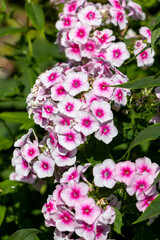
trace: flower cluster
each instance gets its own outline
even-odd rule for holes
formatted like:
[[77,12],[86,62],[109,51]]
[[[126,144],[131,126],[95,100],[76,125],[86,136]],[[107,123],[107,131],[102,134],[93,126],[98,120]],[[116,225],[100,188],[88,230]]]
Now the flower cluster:
[[150,44],[151,42],[151,31],[146,27],[141,27],[139,30],[139,32],[142,37],[142,39],[135,42],[134,51],[134,55],[136,56],[137,62],[138,67],[149,66],[153,65],[154,61],[154,58],[153,58],[155,54],[153,48],[151,51],[151,48],[147,48],[146,50],[142,51],[147,45],[146,42]]
[[152,186],[153,183],[155,179],[160,171],[160,166],[156,163],[152,163],[150,159],[146,157],[142,157],[144,158],[138,158],[134,163],[130,161],[120,162],[116,164],[114,162],[112,159],[106,159],[103,163],[95,165],[93,169],[94,181],[95,185],[99,187],[113,188],[117,182],[120,182],[125,184],[127,193],[131,196],[135,194],[138,201],[136,204],[138,210],[144,212],[144,211],[148,206],[155,198],[158,194],[157,190],[156,189],[156,185]]
[[[53,192],[48,198],[42,209],[44,215],[46,227],[53,226],[56,228],[54,234],[54,239],[70,239],[71,235],[75,234],[83,240],[105,240],[110,230],[110,226],[115,220],[115,211],[112,206],[120,207],[120,203],[114,195],[112,195],[107,198],[105,203],[101,200],[96,203],[94,199],[88,196],[91,191],[88,182],[80,181],[80,176],[85,180],[83,173],[86,169],[86,166],[82,167],[80,164],[78,167],[74,167],[65,172],[60,180],[61,184],[57,185],[56,189]],[[66,232],[70,232],[69,236],[65,234]]]
[[[119,27],[121,31],[126,28],[128,22],[127,17],[133,16],[131,18],[145,20],[145,15],[142,11],[140,5],[131,1],[120,0],[109,0],[109,3],[105,5],[97,4],[90,3],[85,0],[70,0],[65,3],[63,11],[60,15],[60,19],[56,22],[56,27],[60,32],[58,33],[57,42],[65,53],[68,58],[75,61],[80,61],[83,59],[89,59],[101,56],[111,63],[115,66],[119,67],[130,56],[125,44],[122,42],[113,42],[117,38],[113,35],[113,31],[109,29],[111,23]],[[105,29],[99,30],[103,26],[105,26]]]

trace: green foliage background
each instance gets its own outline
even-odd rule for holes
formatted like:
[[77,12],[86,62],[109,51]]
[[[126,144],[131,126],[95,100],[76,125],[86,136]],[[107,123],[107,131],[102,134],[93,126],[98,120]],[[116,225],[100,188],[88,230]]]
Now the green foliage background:
[[[0,205],[0,239],[4,240],[11,239],[32,240],[37,239],[53,239],[53,229],[45,227],[41,209],[47,198],[48,194],[54,190],[53,180],[49,179],[45,185],[38,191],[33,187],[26,184],[9,181],[9,174],[14,170],[11,163],[14,141],[27,132],[30,127],[34,128],[41,139],[45,132],[34,124],[33,120],[28,118],[26,107],[26,98],[38,75],[58,62],[62,62],[66,60],[65,56],[59,50],[55,43],[57,31],[55,28],[55,23],[58,18],[58,14],[62,9],[62,4],[56,7],[47,0],[19,1],[21,0],[9,1],[1,0],[0,5],[0,96]],[[137,81],[131,82],[129,86],[123,85],[132,89],[132,96],[129,100],[128,105],[119,112],[115,112],[115,123],[119,131],[118,136],[108,145],[96,141],[91,136],[83,150],[85,154],[81,157],[83,162],[89,161],[93,165],[109,157],[117,161],[121,159],[125,160],[129,159],[134,160],[139,157],[147,156],[160,165],[160,145],[159,147],[160,125],[148,130],[149,125],[148,121],[156,114],[157,103],[155,101],[154,91],[153,87],[160,86],[160,55],[159,40],[160,24],[160,3],[156,0],[135,0],[142,5],[143,10],[147,15],[147,20],[142,22],[136,21],[131,23],[130,27],[136,30],[142,25],[150,27],[154,32],[154,39],[152,39],[152,44],[156,53],[155,62],[153,66],[149,68],[137,68],[135,58],[130,62],[123,65],[120,70],[127,75],[130,81],[140,79]],[[141,215],[135,207],[135,200],[129,197],[123,196],[119,193],[119,197],[125,201],[122,207],[122,215],[118,213],[112,237],[119,240],[124,239],[141,240],[139,239],[152,240],[156,240],[160,239],[160,234],[159,230],[160,224],[158,217],[151,226],[146,225],[147,221],[132,225],[133,222]],[[124,40],[130,50],[132,50],[133,40]],[[142,131],[148,131],[144,140],[144,132],[140,133]],[[105,3],[108,1],[102,0],[97,2]],[[18,230],[21,230],[14,235],[11,235]],[[152,215],[149,213],[145,219]]]

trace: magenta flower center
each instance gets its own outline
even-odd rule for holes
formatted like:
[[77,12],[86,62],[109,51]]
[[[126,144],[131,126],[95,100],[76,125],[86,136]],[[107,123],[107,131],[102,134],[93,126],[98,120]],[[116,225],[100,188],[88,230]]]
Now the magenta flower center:
[[89,51],[93,51],[95,47],[94,48],[94,44],[90,43],[87,43],[86,45],[86,49]]
[[70,18],[64,18],[64,26],[68,26],[72,23],[71,22]]
[[34,148],[30,148],[28,151],[28,155],[31,156],[35,154],[35,149]]
[[56,80],[56,79],[58,76],[56,72],[54,73],[52,73],[48,78],[49,81],[52,82],[55,80]]
[[23,161],[23,166],[24,168],[28,168],[28,162],[24,160]]
[[48,212],[52,212],[50,211],[53,210],[53,205],[50,201],[49,204],[45,204],[46,207]]
[[107,126],[103,126],[101,129],[101,133],[106,135],[111,132],[110,131],[110,130],[109,126],[105,125]]
[[52,113],[53,109],[53,107],[48,105],[46,106],[44,106],[45,111],[48,113]]
[[49,168],[49,164],[48,163],[44,161],[43,163],[42,161],[42,167],[45,171],[46,170]]
[[108,40],[107,34],[104,34],[100,39],[99,37],[99,41],[102,43],[106,42],[107,38]]
[[71,112],[73,109],[73,104],[69,103],[66,105],[66,111]]
[[145,51],[140,54],[142,59],[146,59],[148,56],[148,55],[147,51]]
[[100,89],[103,90],[107,90],[108,89],[108,85],[107,87],[106,82],[104,82],[100,84]]
[[118,12],[117,17],[119,21],[123,21],[123,14],[120,12]]
[[61,217],[64,223],[70,223],[72,220],[70,214],[66,212],[65,211]]
[[69,6],[68,10],[71,12],[75,10],[76,8],[76,4],[74,2],[73,4]]
[[82,120],[82,125],[86,127],[90,127],[91,123],[91,120],[88,118],[86,118]]
[[71,44],[72,51],[75,53],[79,53],[80,52],[79,45],[77,44]]
[[92,211],[92,209],[87,205],[83,207],[82,210],[83,214],[86,215],[90,215],[90,214]]
[[121,52],[120,49],[115,49],[113,52],[113,57],[118,58],[121,56]]
[[96,116],[101,117],[105,116],[104,115],[104,111],[101,109],[97,109],[96,112]]
[[73,189],[72,194],[71,195],[73,199],[76,199],[80,197],[80,193],[79,189]]
[[132,172],[129,167],[126,167],[122,169],[122,173],[124,177],[125,176],[129,177],[130,176]]
[[91,11],[85,16],[90,20],[95,18],[95,13]]
[[67,141],[74,141],[75,137],[73,133],[68,133],[67,135],[66,133]]
[[62,95],[65,91],[63,87],[61,85],[57,90],[58,95]]
[[101,173],[103,179],[107,179],[111,177],[112,173],[110,170],[111,169],[105,168]]
[[80,87],[81,84],[79,79],[74,79],[72,83],[72,85],[75,89],[76,88]]
[[83,29],[79,29],[77,33],[77,37],[83,38],[85,35],[85,30]]

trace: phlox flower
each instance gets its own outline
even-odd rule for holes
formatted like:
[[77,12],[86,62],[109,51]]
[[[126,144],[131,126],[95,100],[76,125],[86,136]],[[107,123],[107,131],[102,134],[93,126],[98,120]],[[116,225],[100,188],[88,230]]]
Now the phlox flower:
[[95,238],[95,224],[89,224],[84,221],[77,220],[75,223],[75,233],[79,236],[86,240],[94,240]]
[[91,26],[86,24],[85,25],[80,23],[81,22],[76,22],[78,23],[74,24],[74,27],[70,30],[69,35],[70,40],[76,42],[74,43],[78,43],[82,44],[86,43],[89,36],[89,34],[91,30]]
[[135,42],[134,49],[134,55],[137,55],[141,50],[147,46],[146,43],[145,43],[141,40],[139,40]]
[[90,37],[86,43],[81,45],[81,53],[82,57],[92,58],[92,56],[96,54],[98,48],[97,44],[95,40],[91,38]]
[[73,72],[68,73],[64,81],[64,84],[63,85],[66,91],[69,92],[70,95],[74,96],[83,91],[87,91],[89,90],[88,75],[87,73],[81,72],[75,72],[71,71]]
[[76,161],[76,155],[75,157],[77,150],[78,149],[75,149],[71,151],[70,151],[65,155],[61,155],[58,150],[59,149],[56,149],[51,153],[54,160],[55,160],[55,164],[60,167],[69,166],[73,165]]
[[121,88],[116,88],[114,91],[113,96],[114,102],[117,107],[119,107],[119,105],[125,106],[127,103],[127,96],[126,98],[127,94],[125,90],[124,92]]
[[109,232],[110,232],[110,226],[103,224],[98,223],[96,226],[96,232],[95,230],[96,234],[95,240],[106,240]]
[[100,79],[96,79],[93,83],[93,93],[98,96],[103,97],[105,97],[109,99],[111,97],[113,90],[114,89],[108,86],[111,85],[110,82],[111,81],[107,78],[98,78]]
[[23,176],[22,174],[15,173],[17,172],[12,172],[9,177],[10,180],[15,180],[21,182],[30,183],[28,184],[33,184],[35,181],[37,177],[35,174],[30,174],[30,172],[27,176]]
[[49,177],[53,176],[55,166],[55,162],[52,158],[47,156],[43,154],[40,154],[38,157],[38,161],[35,161],[33,165],[33,168],[39,178],[42,178]]
[[104,211],[103,211],[98,219],[98,220],[101,224],[105,224],[105,225],[109,224],[113,224],[115,220],[116,216],[114,208],[109,205],[108,205]]
[[49,137],[47,139],[47,144],[48,148],[52,151],[56,148],[57,144],[57,135],[52,128],[49,128],[47,129],[49,133]]
[[130,161],[126,161],[124,162],[118,162],[115,167],[115,179],[116,181],[125,183],[128,186],[130,184],[135,173],[135,164]]
[[118,132],[117,128],[114,125],[112,121],[108,121],[108,122],[101,123],[100,126],[99,130],[96,132],[94,136],[98,139],[102,141],[107,144],[109,144],[116,135],[117,137]]
[[42,117],[42,109],[41,108],[37,108],[33,110],[33,115],[34,113],[33,118],[34,122],[39,125],[43,128],[45,128],[46,127],[48,123],[48,119]]
[[75,117],[77,113],[77,112],[81,107],[81,103],[79,99],[76,99],[71,96],[69,94],[65,96],[62,101],[57,104],[58,108],[60,111],[62,113],[70,117]]
[[63,70],[61,67],[55,67],[50,70],[48,70],[40,75],[39,78],[44,85],[44,86],[48,88],[49,87],[55,84],[56,82],[61,80],[62,79],[62,75],[61,74]]
[[24,135],[19,139],[16,141],[15,140],[14,147],[22,147],[27,141],[32,133],[33,132],[35,136],[34,130],[31,128],[28,130],[28,133]]
[[27,177],[30,171],[31,167],[30,167],[28,162],[20,156],[14,160],[14,164],[16,173],[21,174],[26,177]]
[[56,113],[57,115],[58,111],[58,108],[56,107],[56,103],[52,103],[50,100],[46,100],[46,101],[43,106],[42,109],[42,117],[45,118],[50,119],[48,120],[53,120]]
[[55,116],[54,121],[55,125],[56,125],[55,129],[59,127],[60,126],[61,126],[65,125],[70,126],[72,121],[73,121],[73,118],[67,116],[61,113],[59,113],[59,114]]
[[113,7],[120,10],[121,8],[122,10],[122,7],[119,0],[108,0]]
[[73,16],[76,12],[77,8],[83,4],[85,0],[72,0],[70,1],[65,3],[64,8],[63,10],[65,14],[73,14]]
[[135,164],[136,169],[137,173],[144,174],[142,173],[146,172],[150,174],[151,174],[155,179],[157,175],[159,171],[159,169],[160,169],[158,164],[156,163],[152,163],[150,159],[146,157],[142,157],[144,158],[140,158],[136,159]]
[[130,0],[131,1],[128,1],[127,7],[130,12],[129,15],[132,16],[133,19],[136,19],[145,20],[146,15],[144,14],[146,13],[143,13],[140,5]]
[[55,222],[56,228],[60,231],[64,232],[67,231],[71,232],[74,231],[74,225],[75,227],[74,218],[74,214],[66,208],[62,207],[58,207],[57,211],[52,217]]
[[74,127],[75,130],[79,132],[81,132],[86,136],[90,135],[91,134],[99,129],[99,124],[95,117],[91,114],[85,111],[79,111],[77,114],[77,122],[78,122]]
[[87,198],[87,197],[82,200],[80,200],[76,203],[75,208],[75,219],[78,220],[82,221],[82,220],[88,224],[90,225],[94,223],[100,214],[101,213],[100,208],[96,205],[94,200],[91,198]]
[[59,128],[58,133],[58,138],[60,145],[67,149],[67,150],[71,151],[79,146],[79,145],[83,143],[82,140],[81,134],[67,126],[61,126],[63,127]]
[[115,164],[113,160],[111,159],[105,159],[102,164],[96,164],[93,169],[94,182],[96,186],[100,187],[113,188],[116,183],[115,179],[114,178]]
[[52,196],[53,194],[53,199],[56,201],[57,205],[57,206],[62,205],[64,205],[64,201],[62,200],[61,195],[62,190],[66,187],[66,184],[60,184],[56,186],[55,191],[54,189]]
[[61,14],[60,16],[60,20],[57,21],[55,27],[56,25],[56,28],[60,31],[66,29],[72,29],[77,21],[78,19],[76,17],[69,15]]
[[56,202],[53,198],[52,194],[51,196],[50,194],[47,200],[47,203],[44,204],[42,208],[42,212],[44,215],[44,217],[48,222],[51,218],[52,220],[52,215],[57,211]]
[[66,204],[70,207],[74,207],[78,201],[83,200],[86,196],[87,198],[87,194],[89,189],[88,185],[82,182],[78,183],[73,180],[70,180],[66,188],[61,192],[61,197]]
[[98,41],[100,46],[100,49],[104,49],[108,47],[109,47],[110,43],[116,39],[115,36],[111,35],[113,34],[113,31],[109,29],[105,29],[101,31],[98,30],[94,32],[94,35]]
[[155,54],[154,50],[150,50],[152,49],[151,48],[147,49],[139,54],[136,58],[137,60],[137,65],[138,67],[149,66],[153,65],[154,61],[154,58],[153,58]]
[[92,112],[92,113],[96,118],[98,121],[102,123],[113,119],[113,113],[112,113],[110,104],[105,101],[101,100],[103,101],[93,101],[90,106],[90,108]]
[[146,38],[148,43],[151,43],[151,30],[150,32],[149,28],[145,27],[141,27],[139,30],[139,33]]
[[109,60],[114,66],[119,67],[123,64],[124,61],[130,57],[129,51],[126,48],[126,44],[122,42],[117,42],[119,43],[112,43],[107,50],[107,60]]
[[137,207],[139,211],[144,212],[145,210],[153,200],[157,197],[159,193],[156,191],[154,194],[150,195],[146,195],[144,194],[139,200],[136,204],[136,208]]
[[56,83],[51,89],[51,96],[52,100],[58,101],[62,101],[62,100],[65,96],[67,93],[64,88],[63,83],[64,82],[60,81]]
[[22,146],[21,151],[22,155],[27,162],[31,162],[34,158],[38,156],[39,154],[38,142],[35,140],[33,142],[27,141],[27,143],[26,144]]
[[138,174],[136,173],[133,178],[129,186],[128,185],[126,189],[127,193],[131,196],[135,194],[133,193],[135,193],[138,200],[140,196],[141,198],[141,195],[145,192],[146,195],[150,195],[155,192],[156,186],[154,186],[150,188],[150,187],[154,180],[153,176],[148,173],[144,172],[146,173],[140,174]]
[[65,49],[65,53],[67,57],[68,58],[72,60],[78,61],[82,61],[80,60],[82,59],[81,52],[79,44],[72,42],[70,42],[68,47]]
[[119,9],[112,7],[111,7],[110,11],[111,17],[111,21],[115,26],[119,25],[120,30],[121,30],[125,29],[126,25],[127,25],[128,21],[126,18],[126,15],[124,10],[123,9]]
[[80,21],[84,24],[92,25],[96,26],[100,26],[101,22],[102,22],[102,18],[101,14],[97,11],[95,6],[93,5],[89,5],[87,6],[78,12],[78,17]]
[[89,107],[94,100],[99,100],[99,99],[93,92],[93,90],[90,91],[84,94],[85,98],[86,106],[85,105],[86,108]]

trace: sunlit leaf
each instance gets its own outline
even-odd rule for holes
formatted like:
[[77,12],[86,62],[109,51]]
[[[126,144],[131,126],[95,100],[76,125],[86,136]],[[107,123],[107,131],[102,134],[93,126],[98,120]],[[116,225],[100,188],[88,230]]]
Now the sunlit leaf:
[[4,28],[0,28],[0,36],[11,35],[12,34],[24,32],[26,31],[25,28],[18,28],[10,27],[6,27]]
[[6,208],[5,206],[0,205],[0,227],[3,221],[5,216]]
[[153,49],[156,41],[159,36],[160,38],[160,28],[155,29],[152,33],[151,40],[151,48]]
[[38,233],[42,232],[41,231],[37,229],[32,228],[30,229],[25,229],[19,230],[17,231],[8,238],[8,240],[35,240],[36,237]]
[[28,113],[26,112],[4,112],[0,113],[0,119],[4,120],[5,121],[16,123],[23,123],[23,125],[25,121],[28,120]]
[[2,182],[0,182],[0,195],[3,194],[13,193],[13,192],[17,191],[17,187],[20,186],[22,186],[22,183],[20,182],[10,180],[6,180]]
[[123,225],[122,218],[121,214],[117,208],[114,208],[116,214],[116,218],[114,222],[114,231],[115,231],[119,234],[121,234],[121,229]]
[[9,138],[3,137],[1,137],[0,140],[0,151],[3,150],[9,149],[13,144],[13,140]]

